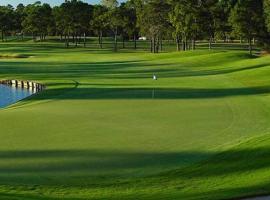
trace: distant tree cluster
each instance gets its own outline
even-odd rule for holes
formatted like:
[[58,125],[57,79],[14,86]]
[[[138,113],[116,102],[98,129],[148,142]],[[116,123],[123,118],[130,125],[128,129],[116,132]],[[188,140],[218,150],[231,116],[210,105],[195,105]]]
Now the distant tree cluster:
[[252,50],[252,43],[256,43],[267,48],[270,46],[269,36],[270,30],[270,0],[129,0],[124,3],[119,4],[116,0],[102,0],[100,5],[91,5],[78,0],[66,0],[59,6],[52,7],[48,4],[42,4],[39,2],[27,5],[20,4],[15,8],[9,5],[0,7],[0,28],[2,42],[7,36],[16,35],[22,38],[26,35],[31,35],[34,41],[44,41],[47,36],[59,36],[60,40],[64,42],[67,48],[71,42],[77,46],[82,40],[85,47],[87,36],[97,36],[100,48],[103,48],[103,36],[112,36],[114,39],[114,50],[117,51],[119,38],[121,37],[123,48],[126,40],[134,40],[134,48],[137,48],[136,40],[141,36],[148,38],[151,52],[159,52],[162,48],[162,40],[174,38],[177,50],[188,50],[196,48],[196,41],[201,40],[207,40],[209,44],[209,49],[213,48],[211,44],[217,40],[224,40],[224,42],[228,42],[234,39],[248,41],[250,53]]

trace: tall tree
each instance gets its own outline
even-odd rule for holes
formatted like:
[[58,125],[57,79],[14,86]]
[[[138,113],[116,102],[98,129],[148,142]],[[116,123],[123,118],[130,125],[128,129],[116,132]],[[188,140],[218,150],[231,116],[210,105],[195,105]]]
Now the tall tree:
[[168,12],[169,14],[170,6],[165,0],[150,0],[142,3],[142,7],[140,7],[138,14],[138,22],[140,29],[141,33],[146,35],[147,37],[151,38],[151,44],[150,46],[151,52],[158,53],[160,49],[162,37],[168,27],[169,25],[170,27]]
[[63,30],[66,40],[66,45],[68,48],[69,44],[69,39],[71,35],[73,39],[73,44],[74,42],[76,47],[77,46],[79,41],[77,37],[81,37],[81,35],[84,35],[84,47],[86,44],[86,33],[88,29],[89,31],[89,21],[92,15],[92,6],[86,3],[76,0],[69,0],[71,1],[66,0],[65,3],[61,4],[59,13],[60,12],[62,15],[62,19],[60,22],[61,26],[65,27],[64,28],[64,32]]
[[228,18],[229,20],[230,13],[232,6],[230,1],[226,0],[221,0],[217,2],[215,12],[214,14],[215,18],[215,34],[219,39],[223,39],[226,42],[231,34],[232,28],[230,24]]
[[36,4],[31,4],[26,7],[25,10],[26,15],[24,21],[22,22],[23,28],[25,32],[32,33],[33,39],[36,40],[36,37],[39,36],[41,41],[43,41],[48,34],[50,29],[51,25],[53,22],[52,10],[49,4],[42,4],[39,2],[34,3]]
[[24,13],[25,6],[22,4],[18,4],[15,11],[14,22],[14,27],[16,34],[20,35],[23,40],[23,30],[22,23],[25,17],[25,11]]
[[8,5],[9,6],[0,6],[0,24],[1,36],[1,40],[4,41],[5,37],[6,34],[13,29],[14,29],[14,17],[15,19],[14,11],[12,6]]
[[215,17],[216,7],[219,0],[201,0],[199,4],[199,11],[198,24],[200,24],[200,31],[202,35],[203,33],[203,38],[204,38],[208,39],[209,43],[209,49],[213,48],[212,47],[212,43],[215,37],[216,29],[216,19]]
[[103,48],[103,34],[105,30],[109,27],[109,19],[107,14],[108,10],[105,6],[99,5],[95,5],[93,10],[93,14],[92,18],[90,22],[91,29],[98,35],[98,41],[100,48]]
[[260,13],[263,13],[263,4],[262,0],[238,0],[232,11],[229,19],[234,31],[239,34],[243,35],[248,40],[249,46],[249,51],[251,55],[252,53],[252,39],[260,36],[264,30],[264,25],[265,27],[263,15]]
[[120,26],[121,28],[122,23],[121,19],[120,8],[119,9],[117,0],[103,0],[101,4],[108,8],[107,16],[109,20],[109,25],[111,29],[114,34],[114,51],[117,51],[118,49],[118,41],[117,39],[118,35]]
[[189,45],[188,46],[190,40],[192,44],[192,49],[196,48],[195,47],[195,41],[197,33],[198,26],[197,22],[198,14],[196,3],[197,5],[197,0],[174,0],[176,1],[172,1],[172,9],[169,16],[170,16],[170,21],[172,25],[174,28],[175,37],[178,51],[180,50],[180,37],[182,40],[182,44],[183,50],[187,50]]
[[124,5],[125,11],[124,15],[125,21],[125,26],[124,28],[126,32],[129,37],[129,38],[133,38],[134,44],[134,49],[137,49],[137,39],[139,32],[139,30],[137,24],[137,13],[136,4],[134,2],[130,1],[129,1],[125,4]]
[[270,1],[268,0],[264,0],[264,8],[265,22],[268,30],[270,33]]
[[57,6],[55,6],[52,11],[52,13],[54,18],[55,26],[55,33],[56,35],[60,35],[60,41],[62,41],[62,38],[65,33],[65,22],[63,16],[62,10],[61,7]]

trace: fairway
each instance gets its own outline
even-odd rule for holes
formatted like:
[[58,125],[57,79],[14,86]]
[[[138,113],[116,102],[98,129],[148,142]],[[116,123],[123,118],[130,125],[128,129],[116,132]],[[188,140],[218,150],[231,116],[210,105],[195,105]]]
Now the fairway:
[[[163,199],[228,199],[266,193],[270,193],[270,160],[269,156],[270,132],[270,56],[251,56],[244,50],[198,50],[194,51],[152,54],[139,51],[123,50],[119,53],[114,53],[109,50],[75,48],[65,49],[58,43],[13,43],[0,44],[0,55],[17,55],[13,57],[6,56],[0,59],[0,79],[30,80],[46,84],[46,90],[6,108],[0,110],[0,199],[116,199],[152,200]],[[157,75],[158,81],[152,79],[153,74]]]

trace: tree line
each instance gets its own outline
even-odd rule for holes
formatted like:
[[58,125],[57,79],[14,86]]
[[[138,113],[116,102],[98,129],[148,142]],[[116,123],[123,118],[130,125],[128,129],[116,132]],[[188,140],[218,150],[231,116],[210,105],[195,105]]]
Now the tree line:
[[201,40],[207,40],[211,50],[212,43],[218,40],[222,40],[227,43],[232,40],[247,41],[249,45],[249,51],[252,52],[252,45],[255,43],[267,49],[270,45],[270,0],[129,0],[120,4],[115,0],[102,0],[100,5],[93,5],[77,0],[65,0],[61,5],[52,7],[48,4],[39,2],[27,5],[20,4],[15,8],[10,5],[4,6],[0,6],[0,21],[1,41],[6,41],[7,36],[15,35],[22,38],[31,35],[34,41],[44,41],[47,36],[59,36],[59,38],[68,48],[72,42],[76,47],[80,42],[86,47],[86,41],[88,36],[94,36],[98,37],[99,48],[103,48],[103,38],[108,36],[113,37],[114,51],[118,51],[119,41],[120,38],[124,49],[126,40],[133,40],[135,50],[137,47],[137,41],[140,36],[146,37],[149,41],[149,48],[152,52],[156,53],[162,50],[162,41],[165,39],[174,39],[178,51],[182,50],[184,51],[196,48],[196,41]]

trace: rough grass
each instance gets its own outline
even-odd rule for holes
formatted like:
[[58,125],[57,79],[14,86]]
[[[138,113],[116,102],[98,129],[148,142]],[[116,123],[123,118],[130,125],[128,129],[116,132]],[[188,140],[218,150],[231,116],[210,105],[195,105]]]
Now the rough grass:
[[0,54],[0,59],[3,59],[8,58],[6,59],[11,58],[28,58],[29,56],[28,55],[20,54]]
[[[269,185],[270,171],[269,146],[270,142],[269,127],[270,57],[251,57],[243,50],[228,51],[220,49],[211,51],[201,50],[192,52],[152,54],[127,50],[114,54],[110,50],[74,49],[64,49],[58,44],[7,43],[0,46],[0,52],[13,54],[34,55],[26,59],[0,60],[0,78],[33,80],[47,84],[47,90],[36,96],[25,100],[15,105],[0,111],[0,198],[7,199],[152,199],[225,199],[266,193],[270,192]],[[158,75],[158,81],[152,81],[152,73]]]

